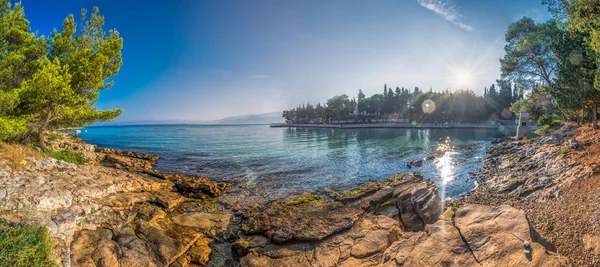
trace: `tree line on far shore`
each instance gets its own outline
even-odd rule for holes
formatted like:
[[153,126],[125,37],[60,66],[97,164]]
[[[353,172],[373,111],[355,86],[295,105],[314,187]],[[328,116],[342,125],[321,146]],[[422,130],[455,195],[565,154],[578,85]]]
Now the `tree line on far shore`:
[[477,96],[471,90],[445,91],[435,92],[431,89],[426,92],[416,88],[412,90],[397,87],[393,90],[385,85],[383,93],[368,97],[360,90],[356,97],[351,98],[346,95],[339,95],[327,100],[325,104],[304,104],[283,112],[283,116],[288,122],[303,123],[330,123],[335,121],[366,122],[383,120],[429,122],[441,122],[450,121],[474,123],[501,118],[511,117],[511,113],[529,112],[532,119],[544,118],[544,122],[553,121],[546,118],[556,117],[566,121],[589,122],[597,128],[598,105],[600,104],[600,0],[542,0],[554,17],[548,21],[539,23],[530,18],[525,17],[509,25],[505,37],[505,56],[500,59],[501,77],[497,80],[497,84],[485,89],[483,96]]
[[409,122],[416,121],[421,122],[442,123],[451,121],[463,123],[475,123],[487,121],[491,119],[500,119],[504,114],[505,120],[511,116],[507,109],[513,103],[522,97],[519,89],[513,90],[511,84],[503,81],[498,81],[498,87],[494,85],[484,89],[484,96],[478,96],[471,90],[461,90],[454,92],[447,91],[437,92],[432,89],[424,91],[417,87],[412,90],[398,87],[393,89],[385,84],[382,93],[367,97],[360,88],[356,97],[351,98],[344,94],[332,97],[323,104],[314,105],[307,103],[292,109],[283,111],[283,117],[290,123],[327,123],[338,122],[359,123],[382,122]]

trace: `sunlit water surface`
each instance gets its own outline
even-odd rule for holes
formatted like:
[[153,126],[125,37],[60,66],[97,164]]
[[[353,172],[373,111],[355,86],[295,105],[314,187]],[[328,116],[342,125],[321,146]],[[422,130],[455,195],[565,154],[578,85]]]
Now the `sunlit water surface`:
[[[205,176],[219,180],[229,181],[275,195],[283,195],[313,190],[330,189],[342,189],[373,180],[381,180],[399,173],[410,171],[418,171],[435,182],[444,198],[456,198],[475,187],[468,174],[480,166],[490,140],[499,136],[499,132],[486,130],[426,129],[325,129],[303,128],[271,128],[267,125],[244,125],[222,126],[194,125],[153,125],[149,126],[130,126],[90,127],[83,129],[79,135],[93,144],[103,147],[141,151],[156,154],[161,157],[157,169]],[[423,167],[407,169],[406,161],[421,159],[435,154],[435,160],[424,161]]]

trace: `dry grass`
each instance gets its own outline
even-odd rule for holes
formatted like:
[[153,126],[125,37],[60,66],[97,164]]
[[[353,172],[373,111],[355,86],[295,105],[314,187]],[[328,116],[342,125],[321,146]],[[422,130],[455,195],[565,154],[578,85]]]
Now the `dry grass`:
[[43,154],[39,151],[30,146],[26,146],[17,144],[0,143],[0,160],[8,160],[14,170],[23,170],[27,165],[31,163],[30,158],[38,158],[43,157]]

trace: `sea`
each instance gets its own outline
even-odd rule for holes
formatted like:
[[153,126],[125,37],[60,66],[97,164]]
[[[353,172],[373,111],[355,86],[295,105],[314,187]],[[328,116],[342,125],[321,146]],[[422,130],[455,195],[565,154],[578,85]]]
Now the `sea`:
[[[282,196],[310,191],[329,190],[342,190],[373,181],[382,180],[397,174],[413,171],[421,172],[425,178],[434,181],[444,199],[461,197],[477,185],[471,174],[481,166],[491,140],[502,135],[499,130],[438,129],[401,129],[397,128],[375,129],[272,128],[268,125],[137,125],[133,126],[108,126],[86,127],[77,134],[89,143],[108,148],[139,151],[155,154],[161,156],[156,169],[163,171],[205,176],[212,179],[243,186],[245,193],[259,195],[268,192],[270,197]],[[423,166],[408,168],[407,161],[423,160]],[[423,159],[434,156],[429,160]]]

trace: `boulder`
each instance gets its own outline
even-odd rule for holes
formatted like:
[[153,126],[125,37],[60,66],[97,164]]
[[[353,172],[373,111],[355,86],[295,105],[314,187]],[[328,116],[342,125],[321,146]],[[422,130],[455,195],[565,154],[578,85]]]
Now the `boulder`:
[[395,188],[393,195],[401,215],[400,217],[401,221],[406,229],[410,229],[414,231],[422,230],[425,224],[430,224],[436,221],[441,213],[441,201],[437,189],[432,181],[428,180],[422,182],[406,184]]

